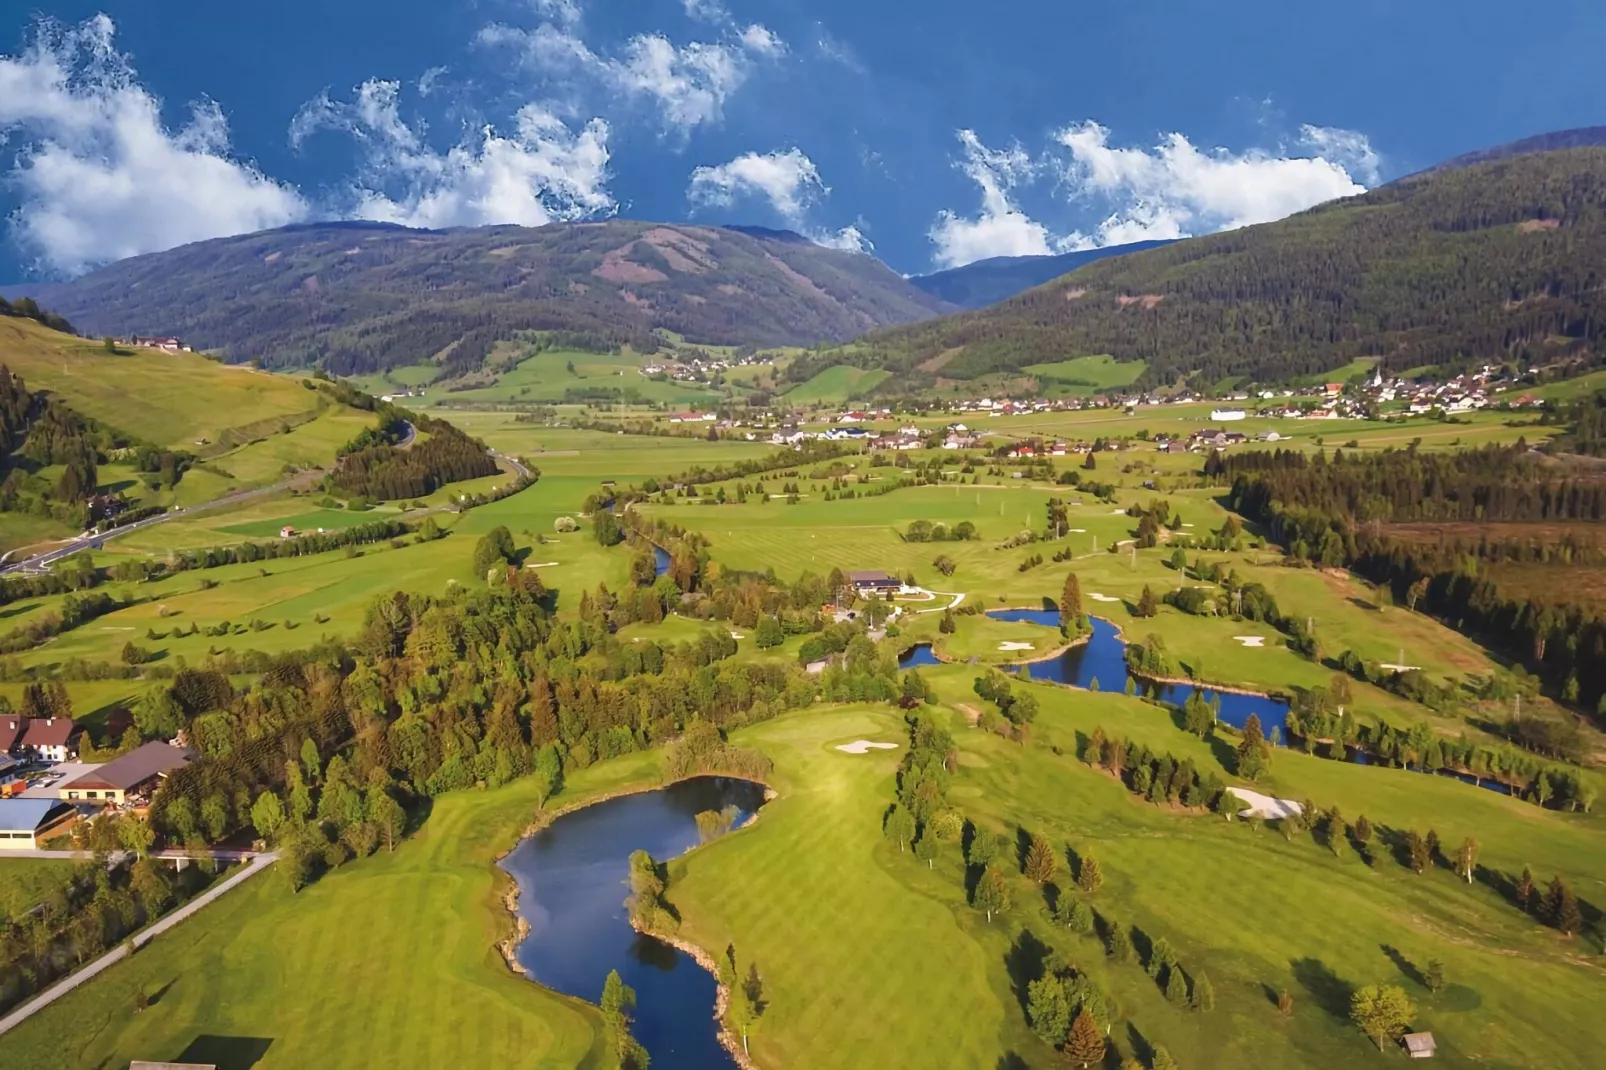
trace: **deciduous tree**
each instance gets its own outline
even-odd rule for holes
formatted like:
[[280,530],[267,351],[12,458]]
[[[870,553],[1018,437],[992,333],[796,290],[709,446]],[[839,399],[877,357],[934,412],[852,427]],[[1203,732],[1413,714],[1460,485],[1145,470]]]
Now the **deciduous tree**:
[[1011,905],[1008,887],[1003,876],[995,866],[989,866],[983,873],[975,888],[974,897],[975,908],[984,911],[990,923],[993,914],[1006,912]]
[[1385,1040],[1396,1040],[1406,1031],[1416,1013],[1416,1008],[1402,988],[1373,984],[1358,989],[1352,995],[1350,1012],[1352,1020],[1383,1050]]

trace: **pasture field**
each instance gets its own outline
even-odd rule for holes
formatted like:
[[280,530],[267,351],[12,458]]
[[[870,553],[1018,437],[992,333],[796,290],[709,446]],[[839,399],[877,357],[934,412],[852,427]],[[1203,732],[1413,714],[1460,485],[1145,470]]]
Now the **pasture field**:
[[8,316],[0,321],[0,348],[4,363],[32,389],[47,387],[85,415],[157,445],[194,451],[199,438],[219,443],[227,431],[305,415],[317,409],[319,396],[290,378],[255,371],[247,367],[225,365],[193,353],[168,353],[150,348],[110,355],[97,343],[50,331],[28,320]]
[[866,393],[891,375],[884,370],[868,370],[849,365],[836,365],[818,373],[805,382],[794,387],[785,394],[785,400],[791,405],[832,404],[842,403],[857,394]]
[[1141,376],[1146,367],[1146,361],[1119,362],[1109,355],[1078,357],[1056,362],[1025,366],[1021,371],[1037,376],[1058,396],[1090,395],[1112,389],[1129,386]]
[[[539,987],[508,970],[494,946],[512,927],[498,897],[494,858],[514,844],[539,810],[528,778],[494,792],[464,792],[435,800],[427,822],[392,853],[380,852],[335,871],[297,894],[272,870],[249,881],[111,971],[48,1008],[6,1036],[2,1047],[15,1065],[41,1070],[126,1065],[133,1058],[177,1059],[201,1038],[257,1038],[260,1055],[252,1070],[388,1065],[397,1067],[498,1066],[561,1068],[606,1066],[602,1022],[594,1007]],[[656,757],[639,753],[574,775],[562,802],[581,800],[654,778]],[[153,997],[149,1009],[136,1014],[132,996],[140,988]]]
[[[1163,711],[1123,697],[1036,687],[1044,705],[1027,748],[976,730],[948,708],[939,712],[960,747],[948,797],[966,816],[999,832],[1044,834],[1060,853],[1057,887],[1069,889],[1067,851],[1088,852],[1100,861],[1105,881],[1091,903],[1100,914],[1174,946],[1189,974],[1208,973],[1217,998],[1213,1012],[1172,1006],[1139,965],[1110,962],[1096,941],[1053,926],[1041,890],[1019,875],[1010,878],[1014,908],[990,922],[968,905],[958,845],[945,844],[931,870],[881,837],[879,820],[893,798],[899,751],[846,756],[833,746],[859,738],[906,743],[896,711],[842,708],[807,711],[741,731],[736,738],[773,756],[780,795],[753,825],[672,865],[668,897],[683,914],[682,934],[709,949],[734,944],[742,960],[759,964],[770,1006],[751,1043],[760,1066],[940,1065],[1050,1067],[1064,1062],[1026,1028],[1023,991],[1051,947],[1088,972],[1119,1008],[1111,1043],[1123,1056],[1163,1044],[1189,1067],[1293,1066],[1349,1067],[1380,1056],[1346,1016],[1350,988],[1373,981],[1404,986],[1420,1007],[1413,1026],[1434,1031],[1449,1065],[1587,1065],[1595,1045],[1592,1003],[1600,966],[1571,943],[1533,924],[1481,880],[1469,887],[1439,865],[1420,877],[1386,855],[1369,866],[1347,845],[1336,856],[1301,833],[1288,843],[1274,831],[1142,803],[1074,757],[1081,739],[1098,723],[1223,773],[1216,748],[1178,731]],[[1593,845],[1600,819],[1548,812],[1441,778],[1356,767],[1278,751],[1272,787],[1290,798],[1312,797],[1392,828],[1435,828],[1449,845],[1477,834],[1489,871],[1560,871],[1579,886],[1600,888],[1606,867]],[[945,700],[967,699],[971,669],[928,669]],[[1419,980],[1430,958],[1444,962],[1447,989],[1433,996]],[[1294,997],[1294,1016],[1279,1018],[1275,995],[1286,988]]]

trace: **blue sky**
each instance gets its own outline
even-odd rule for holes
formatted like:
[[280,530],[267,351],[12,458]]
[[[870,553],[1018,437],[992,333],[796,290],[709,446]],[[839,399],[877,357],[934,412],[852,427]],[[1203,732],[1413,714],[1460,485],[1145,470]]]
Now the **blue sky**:
[[1194,234],[1271,219],[1468,151],[1539,132],[1606,122],[1606,100],[1594,65],[1606,44],[1606,4],[1562,0],[1547,7],[1544,33],[1512,33],[1509,5],[1489,2],[1118,0],[883,3],[838,0],[279,0],[271,5],[172,0],[91,3],[0,1],[0,211],[9,219],[0,253],[0,281],[68,275],[114,258],[310,218],[375,218],[428,226],[624,217],[789,226],[825,243],[870,249],[900,271],[916,273],[992,255],[1055,251],[1143,238]]

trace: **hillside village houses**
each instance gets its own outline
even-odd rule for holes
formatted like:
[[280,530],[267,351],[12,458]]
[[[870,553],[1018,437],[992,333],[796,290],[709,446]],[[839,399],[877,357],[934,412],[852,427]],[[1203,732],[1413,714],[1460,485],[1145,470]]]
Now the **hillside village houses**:
[[68,761],[77,755],[83,729],[70,717],[27,718],[11,714],[0,715],[0,754],[20,759],[56,764]]

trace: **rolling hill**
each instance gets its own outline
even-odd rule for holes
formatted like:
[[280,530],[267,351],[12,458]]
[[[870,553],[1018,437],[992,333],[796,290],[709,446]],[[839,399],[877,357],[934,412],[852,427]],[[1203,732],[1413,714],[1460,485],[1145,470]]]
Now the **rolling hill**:
[[871,334],[854,346],[797,360],[787,373],[801,383],[835,362],[893,372],[875,391],[883,396],[926,388],[937,380],[969,380],[1097,354],[1146,365],[1138,385],[1223,381],[1278,382],[1325,372],[1366,356],[1380,359],[1387,370],[1507,362],[1584,368],[1600,362],[1606,314],[1601,264],[1606,263],[1606,148],[1578,148],[1512,155],[1495,161],[1416,176],[1273,223],[1184,241],[1091,264],[997,306]]
[[1055,255],[998,257],[988,258],[960,267],[908,279],[913,285],[945,302],[963,309],[978,309],[1007,299],[1095,261],[1170,244],[1169,240],[1151,240]]
[[605,349],[627,344],[650,351],[658,328],[673,331],[690,343],[773,346],[842,341],[875,328],[922,319],[950,309],[870,256],[823,248],[787,232],[616,221],[531,227],[503,226],[435,231],[365,223],[313,224],[208,241],[118,262],[68,283],[27,287],[27,292],[90,334],[176,334],[235,363],[254,360],[272,368],[320,365],[337,374],[358,374],[445,357],[458,373],[478,367],[495,342],[530,329],[564,332],[574,345]]

